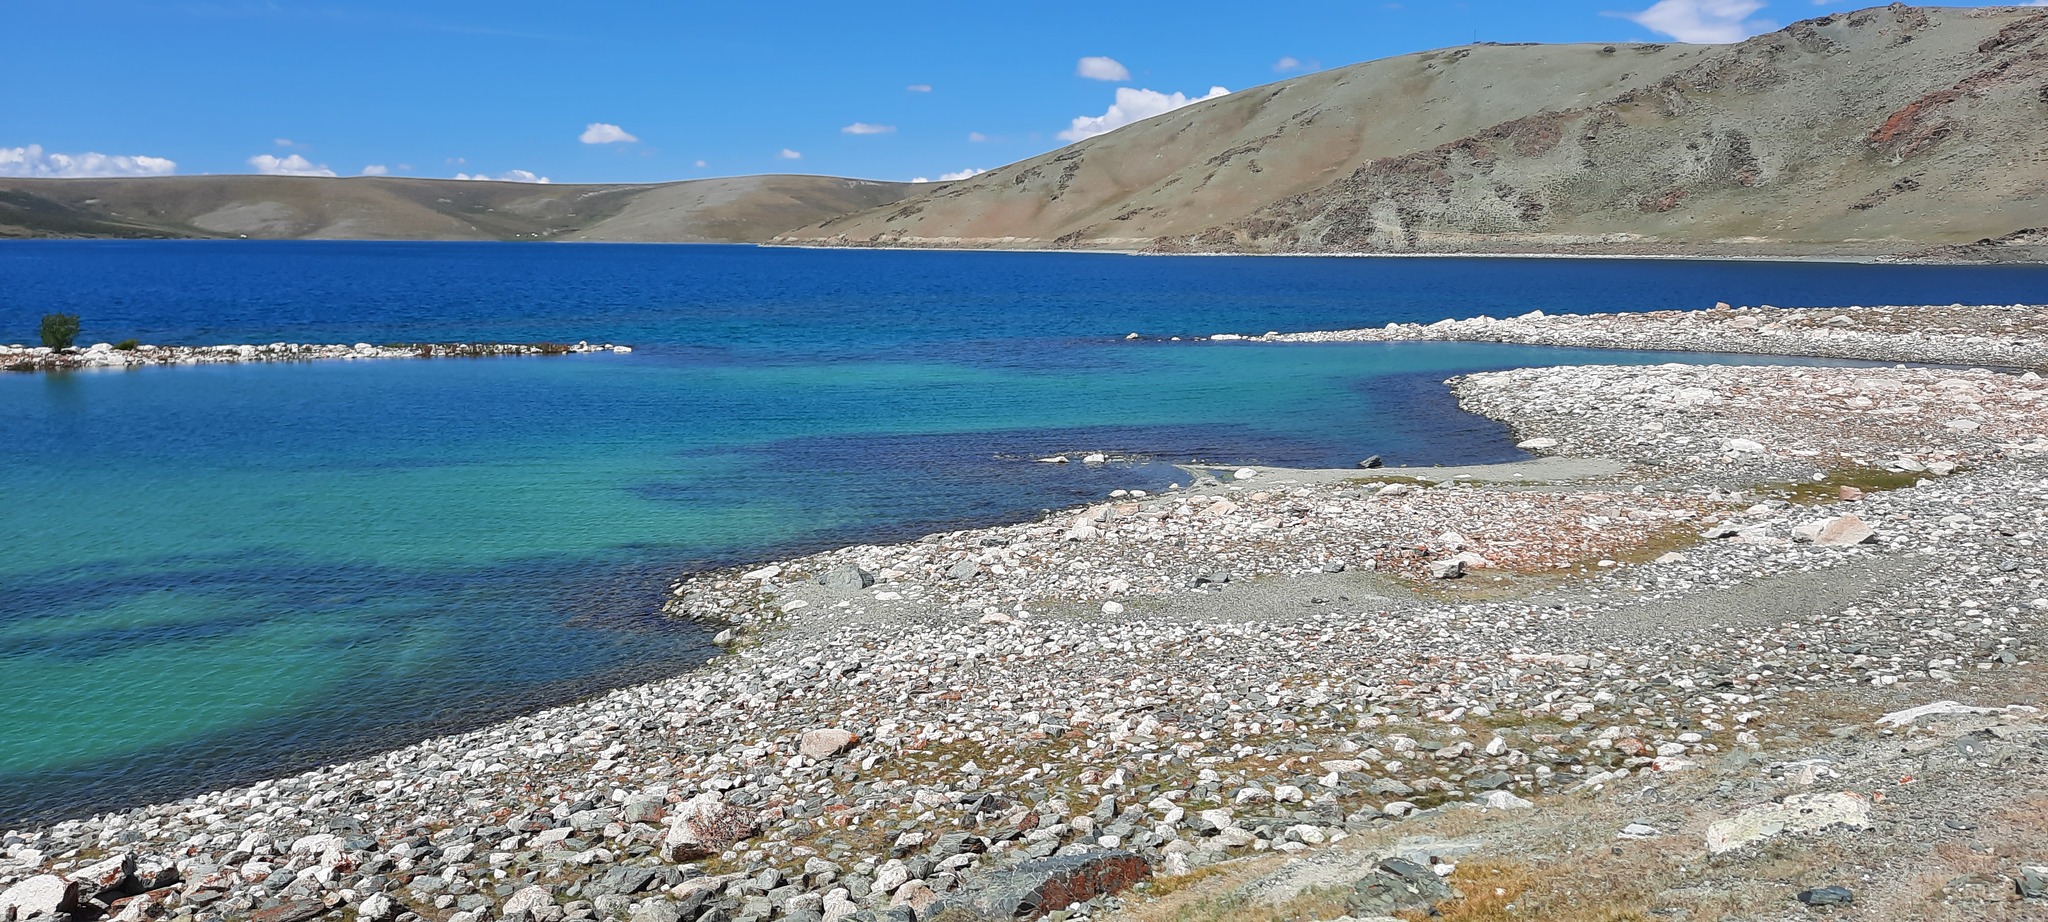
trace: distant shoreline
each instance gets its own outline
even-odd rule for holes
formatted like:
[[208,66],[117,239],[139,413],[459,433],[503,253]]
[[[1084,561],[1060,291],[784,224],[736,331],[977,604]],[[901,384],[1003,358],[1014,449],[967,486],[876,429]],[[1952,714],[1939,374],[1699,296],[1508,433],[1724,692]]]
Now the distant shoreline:
[[1541,259],[1570,260],[1633,260],[1867,265],[2020,267],[2027,266],[2048,268],[2048,262],[2027,260],[2006,262],[1978,259],[1923,257],[1881,252],[1862,254],[1756,254],[1696,252],[1668,253],[1566,252],[1495,252],[1473,251],[1447,252],[1237,252],[1225,251],[1169,252],[1120,248],[1059,248],[1000,246],[942,246],[826,245],[769,241],[752,246],[767,249],[914,252],[918,251],[1085,254],[1144,257],[1207,258],[1235,257],[1297,259],[1327,258],[1332,259]]
[[570,244],[581,246],[722,246],[780,250],[1059,254],[1145,257],[1327,259],[1460,259],[1625,260],[1696,262],[2048,268],[2048,261],[1948,258],[1879,251],[1864,253],[1719,253],[1702,251],[1657,253],[1524,251],[1376,252],[1253,252],[1207,251],[1171,252],[1126,248],[1058,248],[1011,246],[928,245],[836,245],[809,243],[700,240],[525,240],[384,238],[318,239],[295,238],[43,236],[35,237],[0,237],[0,245],[41,242],[194,242],[322,244],[372,243],[379,244]]

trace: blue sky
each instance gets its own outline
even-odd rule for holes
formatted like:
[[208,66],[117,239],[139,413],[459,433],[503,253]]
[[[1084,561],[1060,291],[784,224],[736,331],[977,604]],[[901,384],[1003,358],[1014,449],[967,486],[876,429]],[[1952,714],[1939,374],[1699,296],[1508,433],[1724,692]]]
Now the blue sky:
[[1015,161],[1214,92],[1242,89],[1316,69],[1471,41],[1733,40],[1807,17],[1869,4],[1800,0],[1555,0],[1551,2],[1460,2],[1090,3],[532,2],[525,0],[194,0],[187,2],[0,0],[12,89],[0,97],[0,175],[121,175],[280,172],[640,182],[773,172],[818,173],[884,179],[938,178]]

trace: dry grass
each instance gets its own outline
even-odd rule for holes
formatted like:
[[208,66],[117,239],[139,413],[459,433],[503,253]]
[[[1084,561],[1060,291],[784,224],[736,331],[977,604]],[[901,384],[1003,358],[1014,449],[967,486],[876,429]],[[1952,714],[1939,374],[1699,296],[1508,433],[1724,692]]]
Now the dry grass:
[[1460,865],[1450,880],[1461,896],[1436,907],[1435,913],[1416,911],[1400,914],[1411,920],[1438,919],[1447,922],[1503,922],[1538,918],[1563,922],[1650,922],[1654,917],[1639,905],[1640,900],[1558,897],[1558,876],[1527,864],[1477,860]]

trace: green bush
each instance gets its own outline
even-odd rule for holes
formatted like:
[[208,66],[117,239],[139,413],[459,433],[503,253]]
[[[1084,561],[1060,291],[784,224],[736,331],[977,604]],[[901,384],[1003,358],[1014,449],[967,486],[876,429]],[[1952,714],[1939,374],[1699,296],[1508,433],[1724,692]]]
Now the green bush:
[[80,328],[79,319],[76,315],[64,314],[49,314],[42,317],[40,327],[40,336],[42,344],[46,347],[59,350],[71,348]]
[[135,351],[140,345],[139,340],[134,338],[129,338],[114,344],[113,348],[118,351]]

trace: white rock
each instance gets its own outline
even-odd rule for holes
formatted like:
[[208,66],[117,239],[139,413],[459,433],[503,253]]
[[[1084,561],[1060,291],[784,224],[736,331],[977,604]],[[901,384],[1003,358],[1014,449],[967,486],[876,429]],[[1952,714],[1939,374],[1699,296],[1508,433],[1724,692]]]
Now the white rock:
[[2001,708],[1970,706],[1951,700],[1945,700],[1885,714],[1876,721],[1879,725],[1892,726],[1906,726],[1924,717],[1962,715],[1993,714],[2017,711],[2034,712],[2034,708],[2018,705],[2013,705]]
[[357,918],[366,922],[388,922],[398,914],[397,903],[390,897],[381,893],[372,893],[361,902],[357,909]]
[[1795,794],[1787,797],[1783,803],[1763,804],[1749,809],[1736,816],[1714,822],[1706,832],[1706,844],[1711,854],[1723,854],[1753,843],[1789,833],[1813,833],[1836,827],[1871,829],[1871,802],[1866,798],[1851,792],[1824,794]]
[[1542,437],[1525,440],[1517,444],[1516,448],[1527,450],[1539,450],[1555,448],[1559,445],[1559,440],[1552,438]]
[[1489,792],[1481,796],[1478,800],[1481,805],[1489,809],[1506,810],[1534,809],[1534,803],[1510,792],[1497,790]]
[[1256,469],[1250,468],[1243,468],[1238,470],[1234,474],[1234,478],[1238,480],[1247,480],[1255,478],[1259,473]]
[[1102,604],[1101,609],[1102,613],[1108,615],[1122,615],[1125,611],[1125,606],[1119,602],[1113,601],[1107,601]]
[[558,917],[561,913],[547,887],[529,886],[516,891],[503,905],[501,915],[508,915],[523,911],[538,919],[545,917]]
[[28,878],[0,893],[0,919],[23,918],[38,914],[54,915],[68,912],[77,905],[79,885],[56,875],[45,874]]

